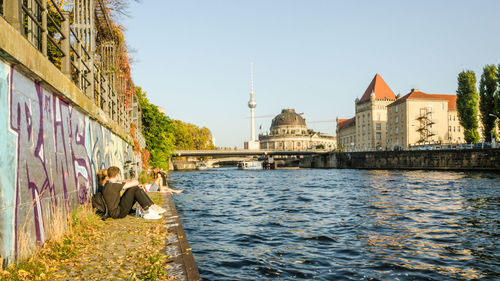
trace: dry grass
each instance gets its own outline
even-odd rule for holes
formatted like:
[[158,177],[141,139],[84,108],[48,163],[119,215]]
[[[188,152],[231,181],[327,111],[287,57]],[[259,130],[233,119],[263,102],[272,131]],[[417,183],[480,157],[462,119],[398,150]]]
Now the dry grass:
[[[162,252],[168,234],[163,226],[163,220],[150,221],[130,216],[123,219],[110,219],[103,221],[94,212],[90,204],[85,204],[66,216],[64,212],[54,211],[53,215],[54,221],[49,226],[52,233],[51,239],[28,258],[10,266],[4,270],[0,271],[0,280],[120,280],[173,280],[174,278],[167,276],[165,263],[167,258]],[[157,194],[152,194],[153,201],[160,205],[162,197]]]

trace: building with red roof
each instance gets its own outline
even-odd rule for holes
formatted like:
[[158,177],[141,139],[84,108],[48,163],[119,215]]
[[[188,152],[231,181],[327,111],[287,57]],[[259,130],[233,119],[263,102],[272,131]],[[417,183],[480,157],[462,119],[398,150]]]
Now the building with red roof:
[[436,144],[464,143],[463,132],[463,128],[459,123],[456,106],[457,95],[428,94],[413,88],[411,92],[388,105],[387,138],[387,144],[389,148],[399,147],[407,147],[415,145]]
[[369,101],[372,96],[372,94],[374,95],[376,99],[380,99],[395,100],[396,98],[395,94],[393,92],[387,84],[379,74],[377,73],[365,91],[362,97],[359,101],[360,103],[364,102]]
[[355,104],[355,115],[356,139],[354,147],[355,150],[361,150],[365,151],[370,150],[381,150],[385,148],[386,140],[387,105],[388,105],[396,100],[396,96],[389,86],[379,74],[376,74],[360,99],[356,99]]
[[356,140],[356,121],[355,117],[348,119],[341,119],[337,118],[337,126],[336,131],[337,143],[337,147],[345,151],[353,151],[355,146]]

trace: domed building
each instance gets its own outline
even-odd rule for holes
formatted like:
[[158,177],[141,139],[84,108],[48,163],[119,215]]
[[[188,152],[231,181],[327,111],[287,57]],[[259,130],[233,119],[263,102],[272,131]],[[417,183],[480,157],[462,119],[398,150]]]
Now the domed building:
[[336,138],[331,136],[326,136],[307,128],[305,119],[300,115],[296,113],[294,109],[283,109],[280,114],[273,118],[269,134],[260,134],[259,138],[261,149],[278,150],[292,150],[323,149],[332,150],[336,148]]

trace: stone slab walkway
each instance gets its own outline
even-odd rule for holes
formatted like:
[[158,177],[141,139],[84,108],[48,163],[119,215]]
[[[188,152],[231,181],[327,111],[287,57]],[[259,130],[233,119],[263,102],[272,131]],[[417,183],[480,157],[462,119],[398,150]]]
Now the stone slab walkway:
[[163,206],[167,211],[160,220],[147,220],[130,215],[122,219],[108,219],[104,221],[89,211],[87,216],[80,217],[83,223],[77,223],[72,231],[60,240],[48,243],[32,258],[24,262],[22,269],[14,268],[0,272],[0,280],[139,280],[180,280],[184,281],[201,280],[198,270],[180,220],[171,194],[150,192],[150,196],[158,204]]

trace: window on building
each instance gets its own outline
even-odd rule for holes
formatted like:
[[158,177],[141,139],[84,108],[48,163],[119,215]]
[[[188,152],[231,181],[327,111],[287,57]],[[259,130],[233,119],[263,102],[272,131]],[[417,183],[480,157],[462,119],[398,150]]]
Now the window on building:
[[455,115],[453,115],[453,121],[457,120],[455,119]]
[[451,126],[449,126],[449,132],[451,132],[452,128],[451,130]]
[[380,141],[381,139],[381,134],[382,133],[378,132],[376,134],[376,139]]
[[399,132],[399,127],[396,127],[395,129],[395,133],[398,134]]
[[395,119],[395,123],[398,123],[399,121],[399,116],[396,116]]
[[376,123],[376,130],[381,130],[381,123]]
[[453,120],[452,119],[452,116],[450,114],[449,116],[449,121]]
[[456,127],[454,125],[453,127],[453,131],[455,132],[456,131]]
[[395,112],[398,112],[398,105],[396,105],[395,108]]
[[457,129],[458,132],[460,132],[460,126],[458,126]]

